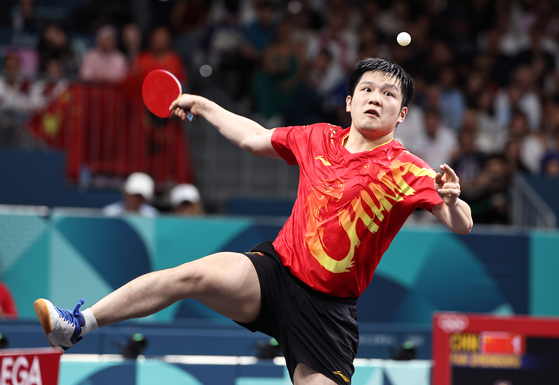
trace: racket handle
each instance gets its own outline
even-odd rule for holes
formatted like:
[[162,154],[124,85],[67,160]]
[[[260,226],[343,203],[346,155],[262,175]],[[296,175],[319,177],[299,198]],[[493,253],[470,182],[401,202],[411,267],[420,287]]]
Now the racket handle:
[[186,110],[185,109],[187,120],[188,118],[189,122],[194,122],[196,120],[197,116],[197,115],[192,114],[190,111]]

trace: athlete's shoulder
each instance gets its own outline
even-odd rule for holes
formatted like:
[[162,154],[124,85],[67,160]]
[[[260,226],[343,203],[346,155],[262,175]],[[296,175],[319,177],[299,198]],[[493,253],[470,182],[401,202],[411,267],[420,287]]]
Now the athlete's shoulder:
[[333,140],[345,131],[342,127],[327,123],[316,123],[308,125],[280,127],[276,129],[277,135],[285,135],[290,136],[293,138],[313,140],[328,141]]
[[431,166],[428,163],[418,156],[412,153],[407,149],[398,141],[394,139],[394,143],[390,150],[393,152],[393,157],[398,159],[403,162],[412,163],[417,166],[423,169],[428,169],[433,170]]
[[281,127],[281,129],[298,130],[319,130],[328,131],[332,130],[334,131],[343,130],[343,128],[329,123],[314,123],[312,124],[305,125],[291,126]]

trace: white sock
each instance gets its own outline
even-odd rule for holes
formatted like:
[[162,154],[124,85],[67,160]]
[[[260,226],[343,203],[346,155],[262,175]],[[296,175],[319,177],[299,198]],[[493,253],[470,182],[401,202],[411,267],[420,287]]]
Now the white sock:
[[98,326],[97,321],[94,316],[89,307],[87,309],[81,312],[84,317],[85,321],[85,323],[81,328],[82,330],[80,336],[84,336],[86,334],[90,332],[98,329]]

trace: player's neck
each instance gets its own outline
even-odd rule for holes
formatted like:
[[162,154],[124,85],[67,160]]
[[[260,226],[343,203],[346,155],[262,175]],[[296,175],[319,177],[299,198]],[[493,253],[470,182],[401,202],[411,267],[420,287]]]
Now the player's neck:
[[366,137],[356,130],[350,129],[350,132],[346,138],[344,138],[343,145],[349,153],[357,153],[371,150],[386,143],[390,142],[393,138],[393,132],[377,137],[372,138],[370,137]]

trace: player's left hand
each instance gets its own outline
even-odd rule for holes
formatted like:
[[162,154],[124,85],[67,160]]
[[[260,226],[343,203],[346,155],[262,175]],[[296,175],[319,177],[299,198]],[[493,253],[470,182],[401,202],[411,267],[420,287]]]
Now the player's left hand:
[[459,179],[454,170],[446,164],[439,166],[445,175],[437,174],[435,178],[435,187],[441,197],[447,205],[455,205],[461,192],[460,188]]

